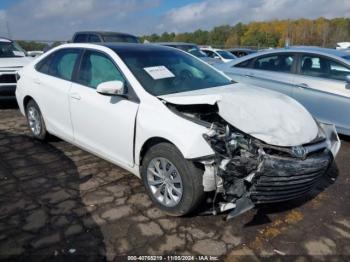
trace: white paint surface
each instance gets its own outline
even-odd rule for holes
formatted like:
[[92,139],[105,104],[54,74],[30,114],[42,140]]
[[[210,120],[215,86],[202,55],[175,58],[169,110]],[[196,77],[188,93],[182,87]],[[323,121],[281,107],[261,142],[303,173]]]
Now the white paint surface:
[[288,96],[271,91],[252,87],[242,84],[234,84],[230,86],[200,90],[163,96],[161,98],[171,103],[178,104],[217,104],[219,108],[219,115],[228,122],[235,127],[246,133],[251,135],[271,145],[284,146],[295,146],[304,144],[309,142],[316,138],[318,132],[318,128],[316,123],[308,111],[300,104]]

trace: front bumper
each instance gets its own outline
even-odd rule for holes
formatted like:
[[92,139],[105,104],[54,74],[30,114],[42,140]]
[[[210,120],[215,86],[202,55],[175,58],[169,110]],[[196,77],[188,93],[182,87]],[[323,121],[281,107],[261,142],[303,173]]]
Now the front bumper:
[[[211,144],[216,153],[216,159],[213,165],[217,167],[215,174],[216,188],[217,192],[222,192],[225,200],[230,203],[234,204],[235,208],[229,215],[228,218],[234,217],[252,208],[257,204],[281,202],[302,197],[308,193],[321,177],[325,175],[338,152],[340,147],[340,141],[336,131],[334,125],[320,124],[320,132],[317,139],[308,144],[295,147],[281,147],[269,145],[264,143],[237,135],[232,136],[228,131],[229,136],[217,136],[205,137]],[[203,184],[204,188],[211,189],[205,182],[209,182],[208,175],[210,170],[206,165],[206,170],[203,176]]]
[[291,199],[298,198],[308,193],[317,181],[325,174],[333,159],[331,152],[327,148],[321,152],[316,153],[309,156],[304,160],[300,159],[280,157],[276,156],[265,156],[263,161],[261,170],[256,175],[248,192],[247,196],[249,196],[254,204],[270,203],[286,201]]
[[248,194],[253,202],[257,204],[264,203],[269,203],[286,201],[291,199],[298,198],[308,193],[318,180],[326,173],[334,158],[337,154],[340,148],[340,141],[336,131],[334,125],[324,124],[320,124],[326,138],[323,142],[307,145],[303,147],[305,155],[301,158],[265,155],[261,164],[261,168],[257,173]]

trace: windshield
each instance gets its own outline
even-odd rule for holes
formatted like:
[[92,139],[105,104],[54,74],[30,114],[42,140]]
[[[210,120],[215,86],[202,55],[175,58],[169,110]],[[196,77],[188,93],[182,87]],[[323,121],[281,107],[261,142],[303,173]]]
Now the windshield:
[[188,55],[176,49],[172,50],[152,50],[143,49],[139,50],[115,50],[145,89],[148,92],[155,96],[171,94],[202,89],[219,86],[227,85],[231,83],[229,79],[199,60]]
[[227,59],[236,59],[236,57],[231,53],[227,51],[221,50],[217,50],[219,51],[216,51],[222,58]]
[[0,42],[0,58],[6,58],[17,57],[21,57],[25,56],[25,52],[17,43],[13,42]]
[[118,42],[135,43],[139,43],[139,41],[137,37],[126,35],[105,35],[103,36],[104,42]]

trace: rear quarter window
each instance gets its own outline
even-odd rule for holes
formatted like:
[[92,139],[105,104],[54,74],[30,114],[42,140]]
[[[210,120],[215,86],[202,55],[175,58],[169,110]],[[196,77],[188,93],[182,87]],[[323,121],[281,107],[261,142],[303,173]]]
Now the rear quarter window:
[[40,61],[36,64],[35,69],[39,72],[46,74],[48,74],[49,68],[49,66],[52,60],[53,54],[51,54],[49,55]]

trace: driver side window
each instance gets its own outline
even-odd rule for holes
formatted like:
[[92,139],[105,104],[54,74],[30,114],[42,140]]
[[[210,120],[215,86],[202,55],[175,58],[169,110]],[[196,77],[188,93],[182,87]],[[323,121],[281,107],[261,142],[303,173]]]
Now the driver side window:
[[101,53],[93,51],[86,51],[82,59],[79,72],[77,81],[81,84],[92,88],[96,89],[99,84],[105,82],[117,80],[125,82],[124,78],[120,72],[116,67],[112,61],[105,55]]

